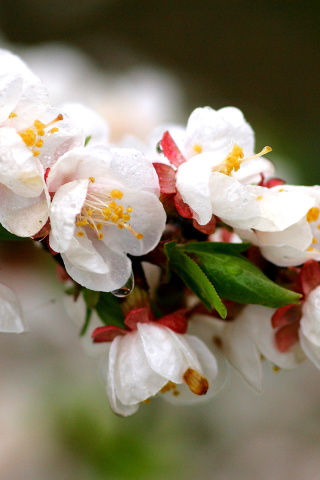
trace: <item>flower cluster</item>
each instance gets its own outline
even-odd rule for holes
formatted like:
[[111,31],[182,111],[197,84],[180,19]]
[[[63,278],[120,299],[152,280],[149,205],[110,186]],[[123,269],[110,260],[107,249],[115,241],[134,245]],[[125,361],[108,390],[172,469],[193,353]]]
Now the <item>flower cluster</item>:
[[[262,392],[262,359],[269,361],[275,370],[294,368],[307,357],[320,369],[320,248],[320,187],[293,186],[274,176],[274,165],[264,156],[272,151],[268,145],[255,154],[254,133],[239,109],[230,107],[214,110],[210,107],[198,108],[191,114],[186,126],[172,125],[156,127],[145,145],[133,139],[125,142],[139,145],[139,149],[109,144],[107,124],[95,113],[81,105],[70,104],[57,108],[50,105],[44,85],[19,58],[4,50],[0,50],[0,240],[15,240],[19,237],[40,244],[57,263],[58,272],[65,283],[67,312],[81,325],[80,333],[88,352],[101,356],[110,406],[117,414],[125,416],[134,413],[142,403],[161,393],[174,402],[186,403],[206,400],[216,394],[226,382],[229,364],[236,369],[254,390]],[[21,332],[26,330],[16,294],[0,283],[0,328],[2,332]]]

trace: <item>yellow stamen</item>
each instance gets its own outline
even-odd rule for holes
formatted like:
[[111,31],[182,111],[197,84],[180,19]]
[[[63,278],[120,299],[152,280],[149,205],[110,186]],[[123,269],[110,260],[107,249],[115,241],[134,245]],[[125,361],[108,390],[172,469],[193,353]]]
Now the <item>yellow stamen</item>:
[[84,236],[84,232],[80,231],[78,233],[77,231],[77,236],[82,237]]
[[312,242],[314,244],[318,243],[318,242],[317,238],[313,237]]
[[271,147],[267,146],[263,148],[261,152],[255,155],[245,158],[244,157],[243,150],[239,145],[235,144],[232,149],[232,150],[227,156],[224,161],[212,168],[212,171],[222,173],[226,175],[231,175],[232,172],[238,171],[242,163],[259,157],[271,151]]
[[93,177],[89,177],[89,180],[92,182],[90,183],[95,183],[95,178]]
[[196,143],[193,147],[193,150],[198,154],[202,153],[202,149],[203,150],[201,145],[197,144]]
[[205,395],[209,387],[209,384],[207,379],[197,371],[191,368],[188,368],[184,374],[183,377],[184,382],[186,383],[189,388],[191,392],[197,395]]
[[256,200],[261,200],[264,198],[262,197],[264,196],[260,195],[256,197]]
[[11,112],[8,117],[9,118],[13,118],[17,117],[17,114],[13,112]]
[[53,127],[55,128],[50,129],[49,133],[52,133],[50,134],[54,133],[59,132],[59,129],[57,127]]
[[276,373],[277,373],[281,370],[280,367],[279,367],[276,365],[275,364],[272,368],[272,370]]
[[319,216],[320,211],[318,207],[313,207],[308,211],[307,216],[307,220],[309,223],[317,220]]
[[113,189],[110,193],[111,198],[113,198],[122,199],[123,195],[123,192],[119,191],[121,190]]
[[40,153],[40,150],[35,150],[37,151],[33,151],[33,156],[35,157],[39,155],[40,155],[41,151]]

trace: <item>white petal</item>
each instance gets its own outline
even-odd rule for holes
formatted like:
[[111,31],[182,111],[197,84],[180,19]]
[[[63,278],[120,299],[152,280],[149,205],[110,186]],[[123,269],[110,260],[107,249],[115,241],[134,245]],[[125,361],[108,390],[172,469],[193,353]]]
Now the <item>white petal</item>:
[[212,209],[210,197],[209,182],[212,164],[212,154],[205,154],[197,155],[186,162],[179,166],[176,176],[176,185],[178,190],[182,197],[183,201],[189,205],[196,215],[196,219],[200,225],[205,225],[210,221],[212,216]]
[[131,405],[139,403],[154,395],[167,383],[167,379],[154,371],[147,360],[139,333],[135,331],[124,336],[116,338],[118,349],[115,366],[116,372],[114,383],[116,394],[120,401],[125,404]]
[[72,181],[61,186],[55,194],[52,201],[50,212],[51,231],[50,234],[50,247],[57,252],[63,253],[69,248],[72,238],[73,238],[76,225],[75,224],[76,216],[80,213],[86,197],[88,185],[90,181],[87,178],[86,180]]
[[9,231],[17,236],[28,237],[35,235],[47,222],[49,210],[49,199],[47,191],[43,190],[42,194],[37,197],[32,197],[28,198],[17,195],[3,185],[0,185],[0,194],[1,198],[0,207],[0,223]]
[[118,399],[116,391],[116,382],[118,375],[117,364],[119,349],[121,346],[120,337],[115,338],[110,347],[110,349],[106,364],[107,369],[106,382],[106,388],[109,401],[111,409],[117,414],[122,416],[126,416],[130,415],[134,413],[139,409],[139,405],[128,405],[124,404]]
[[33,157],[32,153],[25,145],[21,138],[13,128],[0,128],[0,182],[9,188],[15,193],[27,197],[34,197],[40,195],[44,187],[43,172],[43,168],[37,159]]

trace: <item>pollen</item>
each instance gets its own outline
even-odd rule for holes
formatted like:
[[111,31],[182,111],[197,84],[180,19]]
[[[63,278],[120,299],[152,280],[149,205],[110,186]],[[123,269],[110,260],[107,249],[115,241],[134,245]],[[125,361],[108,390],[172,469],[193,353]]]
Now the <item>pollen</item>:
[[[105,228],[107,226],[117,226],[120,230],[125,229],[135,236],[139,240],[145,237],[143,234],[134,230],[129,222],[130,222],[133,209],[131,206],[126,207],[118,202],[124,195],[122,191],[115,189],[110,191],[100,190],[96,190],[94,186],[90,187],[89,183],[89,190],[80,214],[77,215],[75,223],[77,227],[87,227],[95,232],[96,236],[99,240],[103,239],[106,233]],[[89,178],[93,184],[95,180],[94,177],[89,177]]]
[[196,153],[197,154],[198,154],[202,153],[203,149],[201,145],[197,144],[196,143],[193,147],[193,149]]
[[307,220],[309,223],[317,220],[319,216],[320,211],[318,207],[313,207],[308,211],[307,216]]
[[183,377],[184,382],[186,383],[189,388],[191,392],[197,395],[202,395],[206,394],[209,387],[209,385],[208,380],[197,371],[191,368],[188,368],[184,374]]
[[11,112],[8,117],[9,118],[14,118],[18,116],[15,112]]
[[235,144],[232,149],[232,150],[227,156],[224,161],[217,165],[212,168],[212,171],[222,173],[229,176],[234,172],[238,171],[240,168],[242,163],[259,157],[271,151],[271,147],[267,146],[262,149],[258,154],[245,158],[244,157],[243,149],[239,145]]
[[113,198],[120,199],[122,199],[123,195],[123,192],[119,191],[121,190],[114,189],[110,192],[110,196]]
[[[46,133],[44,129],[59,121],[64,117],[60,114],[53,120],[47,124],[44,123],[37,119],[33,123],[32,127],[28,128],[23,131],[19,132],[18,133],[23,141],[27,147],[29,147],[34,156],[40,155],[41,151],[37,149],[42,148],[44,141],[41,137],[44,137]],[[49,133],[54,133],[60,130],[54,126]],[[17,115],[13,112],[9,116],[10,119]]]
[[261,200],[264,198],[262,197],[264,196],[260,195],[256,197],[256,200]]
[[95,178],[93,177],[89,177],[89,179],[91,183],[95,183]]

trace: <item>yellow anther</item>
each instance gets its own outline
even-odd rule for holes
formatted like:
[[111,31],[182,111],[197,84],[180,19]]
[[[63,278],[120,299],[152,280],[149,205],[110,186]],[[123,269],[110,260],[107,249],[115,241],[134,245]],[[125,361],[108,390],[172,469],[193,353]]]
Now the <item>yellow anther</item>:
[[98,240],[102,240],[104,236],[103,233],[99,232],[97,236],[98,236]]
[[39,155],[40,155],[41,151],[40,153],[40,150],[36,150],[34,151],[33,152],[33,156],[35,157]]
[[138,233],[135,235],[138,240],[140,240],[144,238],[144,235],[142,233]]
[[275,365],[272,367],[272,370],[276,373],[277,373],[281,370],[279,366]]
[[129,213],[131,213],[133,210],[133,208],[131,207],[127,207],[126,211]]
[[89,179],[91,183],[95,183],[95,177],[90,177],[87,179]]
[[238,170],[243,162],[257,158],[273,150],[268,146],[264,147],[260,153],[244,159],[243,149],[239,145],[235,144],[232,149],[232,150],[227,156],[223,162],[219,164],[212,168],[212,171],[222,173],[226,175],[230,175]]
[[60,131],[59,130],[57,127],[56,127],[53,128],[48,132],[52,134]]
[[201,145],[197,144],[196,143],[193,147],[193,150],[198,154],[202,153],[203,149]]
[[111,209],[106,207],[106,209],[105,207],[102,211],[105,216],[110,216],[112,212]]
[[124,224],[120,223],[117,224],[117,225],[119,229],[123,229],[124,228]]
[[85,219],[83,219],[76,222],[77,227],[78,225],[79,227],[88,225],[89,222]]
[[318,207],[313,207],[308,211],[307,216],[307,221],[310,222],[316,221],[318,219],[320,211]]
[[9,118],[13,118],[17,117],[17,114],[13,112],[11,112],[8,117]]
[[37,135],[40,136],[44,136],[45,134],[45,133],[44,129],[41,129],[37,130]]
[[42,139],[38,139],[35,143],[35,146],[39,148],[41,148],[43,145],[43,141]]
[[310,247],[306,249],[308,250],[306,251],[311,252],[316,252],[317,251],[314,247]]
[[97,231],[98,230],[102,230],[102,225],[103,224],[100,223],[96,224]]
[[113,198],[122,199],[123,195],[123,192],[119,191],[121,190],[113,189],[110,193],[111,198]]
[[109,203],[108,205],[109,209],[110,207],[113,211],[117,206],[116,202],[113,201]]
[[77,231],[77,236],[82,237],[84,236],[84,232],[80,231],[78,233]]
[[131,218],[132,217],[128,214],[124,214],[122,217],[122,218],[124,222],[128,222]]
[[33,124],[34,126],[37,130],[45,128],[46,125],[42,122],[38,120],[35,120]]
[[318,242],[317,238],[313,237],[312,242],[314,244],[318,243]]
[[262,197],[264,196],[260,195],[256,197],[256,200],[261,200],[264,198]]
[[90,223],[89,223],[89,227],[92,229],[96,228],[94,226],[94,224]]
[[90,218],[93,214],[93,209],[87,209],[86,213]]
[[189,388],[191,392],[197,395],[202,395],[206,394],[207,390],[208,390],[209,386],[208,380],[200,373],[192,368],[188,368],[183,375],[183,379]]
[[115,214],[111,216],[111,220],[113,223],[117,223],[119,219],[119,216]]

